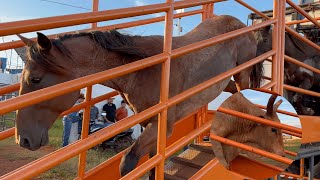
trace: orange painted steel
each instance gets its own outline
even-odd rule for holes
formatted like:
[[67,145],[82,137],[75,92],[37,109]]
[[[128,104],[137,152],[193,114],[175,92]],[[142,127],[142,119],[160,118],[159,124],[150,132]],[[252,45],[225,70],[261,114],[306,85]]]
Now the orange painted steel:
[[285,149],[285,153],[290,155],[293,156],[297,156],[299,154],[294,152],[293,152],[286,150]]
[[[84,108],[82,124],[81,139],[82,140],[88,137],[89,132],[90,120],[90,116],[91,106],[90,104],[92,100],[92,86],[88,86],[86,90],[86,92],[85,101],[90,105],[88,105]],[[79,156],[78,169],[78,177],[82,180],[85,174],[86,161],[87,151],[83,151]]]
[[[168,54],[168,56],[166,60],[162,63],[161,79],[160,86],[160,102],[165,103],[167,103],[169,95],[169,88],[170,70],[171,58],[170,54],[172,53],[172,45],[173,23],[173,17],[174,11],[173,0],[167,0],[166,3],[169,4],[171,8],[166,12],[165,19],[164,43],[163,49],[163,53]],[[158,131],[157,150],[157,154],[162,156],[160,157],[165,157],[166,144],[167,124],[168,109],[167,108],[165,109],[159,113],[158,118]],[[161,158],[161,159],[158,165],[155,169],[155,174],[158,180],[159,179],[164,179],[165,158]],[[137,171],[133,171],[132,173],[133,173]]]
[[283,133],[295,136],[296,137],[302,138],[302,134],[296,133],[286,130],[283,129],[282,132]]
[[[99,11],[99,0],[92,0],[92,11],[95,12]],[[92,23],[91,27],[92,29],[97,28],[97,22],[93,22],[95,23]]]
[[296,10],[302,15],[309,20],[315,25],[319,27],[320,29],[320,25],[317,20],[316,20],[312,17],[299,6],[294,3],[290,0],[286,0],[287,3]]
[[[161,16],[159,17],[141,20],[133,21],[124,23],[116,24],[105,26],[88,29],[81,30],[77,31],[73,31],[56,34],[48,35],[49,38],[56,38],[59,36],[66,34],[71,34],[79,32],[85,32],[95,30],[100,31],[104,31],[116,29],[122,29],[132,27],[149,24],[163,21],[165,20],[165,16]],[[16,41],[14,41],[2,43],[0,45],[0,50],[4,50],[22,47],[26,45],[20,40]],[[203,12],[203,10],[199,9],[201,10],[194,10],[192,11],[175,14],[174,13],[174,18],[179,18],[199,14]],[[36,38],[30,38],[35,41],[36,41]]]
[[[80,104],[76,105],[65,111],[60,115],[60,117],[68,114],[79,110],[83,108],[88,104],[93,105],[97,103],[110,98],[111,97],[115,96],[119,94],[117,91],[113,91],[113,92],[108,93],[98,97],[94,98],[90,103],[84,102]],[[0,132],[0,140],[2,140],[9,137],[14,136],[15,130],[15,128],[11,128],[8,130]]]
[[262,118],[247,114],[240,112],[225,108],[221,107],[220,107],[216,110],[219,112],[220,112],[234,116],[242,118],[253,121],[264,124],[270,126],[278,128],[283,129],[300,134],[302,134],[302,130],[299,128],[294,127],[289,125],[284,124],[272,121]]
[[285,60],[289,62],[297,65],[304,68],[314,72],[320,74],[320,69],[318,69],[312,66],[306,64],[298,60],[286,55],[285,58]]
[[16,83],[18,84],[16,84],[5,86],[1,88],[0,89],[0,95],[2,95],[17,91],[19,90],[20,86],[20,84]]
[[211,121],[207,121],[207,122],[203,124],[203,125],[187,135],[183,137],[182,138],[171,145],[166,149],[166,154],[165,152],[166,158],[167,158],[174,154],[176,152],[183,147],[187,145],[190,141],[194,139],[198,136],[202,134],[204,132],[209,130],[211,126]]
[[[96,12],[83,13],[68,15],[58,16],[46,18],[41,18],[33,20],[29,20],[17,21],[13,22],[1,23],[0,36],[3,36],[28,32],[35,31],[64,27],[69,26],[96,22],[100,21],[104,21],[137,16],[169,11],[170,5],[166,3],[161,4],[157,4],[142,6],[126,8],[117,9],[113,10],[108,10]],[[221,0],[205,0],[207,1],[199,0],[185,0],[185,1],[174,2],[174,9],[180,9],[184,8],[191,7],[213,3],[223,1]]]
[[9,129],[8,129],[4,131],[0,132],[0,141],[10,137],[14,135],[15,131],[15,128],[11,128]]
[[[287,115],[295,117],[300,117],[295,113],[294,113],[282,110],[277,109],[277,111],[276,112]],[[257,104],[254,104],[257,106],[263,109],[266,109],[266,106],[261,105]]]
[[276,82],[272,81],[268,83],[261,87],[261,88],[265,89],[269,89],[273,87],[274,85],[275,87]]
[[304,89],[297,87],[292,86],[290,85],[284,84],[284,88],[288,90],[300,93],[305,94],[312,96],[320,97],[320,93]]
[[[133,171],[132,171],[120,179],[123,180],[128,180],[137,179],[146,173],[146,172],[150,170],[157,165],[160,164],[163,159],[164,159],[161,154],[158,154],[156,155],[138,167]],[[159,175],[157,175],[157,178],[159,178]],[[164,174],[161,175],[164,176]]]
[[305,163],[304,165],[305,161],[304,158],[301,158],[300,161],[300,168],[301,166],[300,171],[300,177],[303,177],[304,173],[304,168],[301,167],[304,167]]
[[318,116],[299,116],[301,124],[301,125],[303,128],[303,136],[301,142],[301,143],[305,144],[306,143],[312,143],[319,142],[320,133],[319,129],[320,125],[320,117]]
[[[303,23],[310,22],[310,20],[308,19],[305,19],[301,20],[297,20],[285,23],[287,24],[285,25],[291,25]],[[320,17],[316,17],[313,19],[317,20],[320,20]]]
[[222,143],[236,147],[247,151],[252,152],[256,154],[258,154],[283,163],[290,165],[293,161],[293,160],[277,155],[274,154],[260,149],[243,144],[238,142],[234,141],[218,136],[211,133],[210,136],[211,139],[218,141]]

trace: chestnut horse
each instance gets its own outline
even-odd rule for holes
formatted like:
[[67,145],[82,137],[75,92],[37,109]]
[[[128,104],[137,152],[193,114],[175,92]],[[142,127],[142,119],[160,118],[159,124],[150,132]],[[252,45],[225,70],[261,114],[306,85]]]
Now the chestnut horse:
[[[105,32],[96,31],[91,32],[65,35],[57,39],[49,39],[44,35],[38,32],[37,43],[18,35],[28,47],[28,58],[22,76],[20,94],[24,94],[50,86],[133,62],[148,57],[159,54],[163,52],[163,36],[131,36],[122,34],[116,31]],[[252,32],[243,35],[197,51],[192,52],[171,61],[170,69],[170,76],[169,97],[172,97],[184,91],[248,61],[256,56],[256,49],[257,43]],[[16,138],[20,146],[32,150],[36,150],[48,143],[48,130],[61,113],[71,107],[76,101],[80,91],[78,91],[18,110],[17,118],[17,129]],[[136,113],[140,112],[158,103],[160,94],[161,65],[157,65],[117,78],[101,83],[124,94],[130,105]],[[246,26],[240,20],[230,16],[218,16],[206,20],[200,24],[192,31],[183,36],[172,38],[172,48],[174,49],[223,34]],[[157,130],[157,115],[142,123],[146,128],[122,159],[121,168],[121,174],[125,175],[135,168],[140,158],[149,153],[152,157],[156,152]],[[169,108],[167,123],[167,136],[171,135],[174,122],[214,100],[226,87],[231,77],[229,77],[180,103]],[[251,67],[233,76],[241,89],[248,88],[252,84],[258,84],[261,78],[260,73],[251,74]],[[262,69],[254,67],[256,72],[262,72]],[[261,67],[261,63],[257,67]]]

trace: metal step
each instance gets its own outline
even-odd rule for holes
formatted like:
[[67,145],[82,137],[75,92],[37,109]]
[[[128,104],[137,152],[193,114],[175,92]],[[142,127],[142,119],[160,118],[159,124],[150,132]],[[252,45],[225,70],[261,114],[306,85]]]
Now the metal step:
[[172,180],[177,180],[188,179],[191,177],[215,157],[212,150],[211,149],[210,144],[206,143],[202,144],[190,144],[188,149],[186,150],[176,157],[172,157],[166,165],[165,168],[165,179]]

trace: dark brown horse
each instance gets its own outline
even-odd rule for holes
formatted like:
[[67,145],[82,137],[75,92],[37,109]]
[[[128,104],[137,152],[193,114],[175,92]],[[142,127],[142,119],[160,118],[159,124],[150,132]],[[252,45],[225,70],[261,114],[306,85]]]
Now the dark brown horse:
[[[320,60],[319,62],[320,53],[319,51],[301,40],[290,34],[286,32],[285,35],[285,54],[307,64],[312,66],[316,68],[320,68]],[[305,89],[310,89],[314,86],[320,86],[320,78],[319,74],[314,73],[311,71],[291,63],[285,61],[285,72],[284,83],[290,85],[296,86]],[[269,26],[261,29],[255,33],[256,38],[258,42],[257,55],[260,55],[272,49],[272,31],[271,26]],[[284,95],[289,102],[296,105],[298,110],[299,114],[311,115],[307,108],[302,105],[302,94],[289,91],[284,91]]]
[[[38,33],[37,43],[20,36],[20,37],[28,47],[28,57],[22,77],[20,94],[25,94],[43,88],[84,76],[116,67],[158,54],[163,52],[163,36],[135,36],[123,35],[116,31],[104,32],[96,31],[94,32],[66,35],[57,39],[48,39],[45,35]],[[172,60],[171,65],[169,97],[172,97],[190,88],[214,77],[255,57],[257,44],[252,32],[246,34],[201,50],[196,51]],[[48,143],[48,130],[57,118],[59,114],[73,105],[78,97],[79,92],[75,92],[19,110],[17,117],[17,141],[22,147],[35,150]],[[156,65],[100,84],[102,84],[122,92],[137,114],[159,102],[160,88],[161,65]],[[246,27],[240,20],[230,16],[220,16],[205,20],[193,30],[182,37],[174,37],[172,45],[174,49],[238,29]],[[152,157],[156,152],[157,126],[157,116],[147,119],[143,124],[146,128],[141,135],[122,159],[121,174],[124,175],[134,169],[141,157],[149,153]],[[231,78],[227,78],[179,104],[173,106],[168,110],[167,135],[171,135],[174,122],[205,105],[217,97],[227,85]],[[241,89],[249,87],[251,67],[233,76]],[[252,85],[260,82],[260,76],[251,76]],[[259,69],[255,68],[256,72],[261,72]]]

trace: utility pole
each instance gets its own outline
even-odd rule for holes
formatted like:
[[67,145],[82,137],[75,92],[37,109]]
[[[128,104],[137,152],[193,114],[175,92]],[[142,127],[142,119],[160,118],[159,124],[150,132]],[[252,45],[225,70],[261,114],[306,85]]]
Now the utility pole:
[[[177,35],[180,36],[182,31],[181,22],[181,18],[178,18],[178,21],[176,25],[177,27],[177,31],[178,31]],[[183,13],[184,11],[184,9],[180,9],[176,10],[177,15],[179,13]]]

